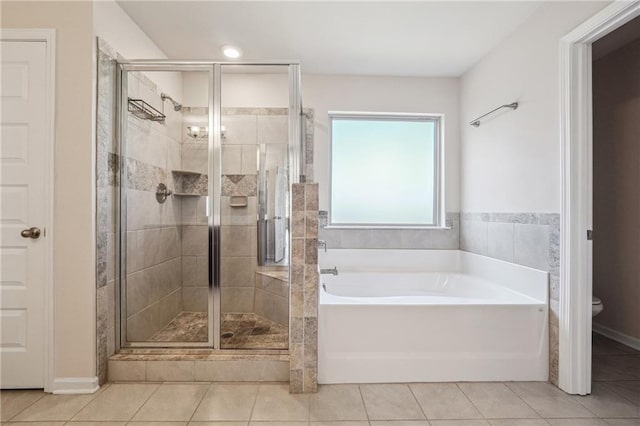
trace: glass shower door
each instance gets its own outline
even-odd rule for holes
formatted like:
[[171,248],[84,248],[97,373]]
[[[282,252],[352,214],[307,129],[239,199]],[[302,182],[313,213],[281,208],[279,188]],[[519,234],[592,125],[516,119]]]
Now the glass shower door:
[[209,187],[211,107],[213,72],[212,66],[199,67],[159,66],[124,66],[121,73],[120,180],[121,227],[121,346],[212,346],[211,307],[209,220]]
[[289,66],[257,66],[221,65],[221,169],[222,177],[220,205],[221,217],[221,324],[220,347],[224,349],[288,349],[289,297],[289,152]]

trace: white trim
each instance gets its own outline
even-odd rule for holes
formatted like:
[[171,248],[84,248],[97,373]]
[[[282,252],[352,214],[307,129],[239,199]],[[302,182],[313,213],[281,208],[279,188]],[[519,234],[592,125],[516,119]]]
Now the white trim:
[[52,387],[50,391],[55,394],[91,394],[96,392],[99,389],[98,376],[92,377],[68,377],[56,378],[53,383]]
[[560,84],[562,195],[561,222],[561,255],[559,309],[559,387],[569,393],[585,395],[591,392],[591,300],[592,296],[591,265],[592,244],[586,239],[586,230],[592,227],[592,123],[591,46],[593,42],[618,28],[640,14],[640,2],[615,1],[561,39],[560,44]]
[[593,323],[593,331],[610,339],[634,349],[640,351],[640,339],[623,333],[603,325],[597,323]]
[[0,29],[0,39],[14,41],[38,41],[46,43],[47,61],[46,77],[47,81],[47,109],[46,114],[47,126],[46,155],[45,209],[44,235],[46,247],[45,270],[44,316],[45,320],[44,328],[45,340],[44,390],[49,393],[54,389],[55,365],[54,302],[55,298],[54,251],[54,174],[55,148],[55,134],[56,66],[56,29]]

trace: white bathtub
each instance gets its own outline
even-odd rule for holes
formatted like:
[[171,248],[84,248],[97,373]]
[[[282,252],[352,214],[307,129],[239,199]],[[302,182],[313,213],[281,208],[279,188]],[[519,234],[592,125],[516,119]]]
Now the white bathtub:
[[342,249],[319,253],[320,268],[338,267],[339,276],[322,275],[320,281],[318,379],[320,383],[356,383],[462,381],[543,381],[548,379],[548,276],[545,272],[457,250],[352,250]]

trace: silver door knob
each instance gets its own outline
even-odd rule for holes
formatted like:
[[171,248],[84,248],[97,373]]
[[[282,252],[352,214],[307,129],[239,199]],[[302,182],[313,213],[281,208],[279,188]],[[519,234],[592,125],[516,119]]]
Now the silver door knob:
[[37,227],[31,227],[31,228],[21,231],[21,235],[23,238],[27,238],[38,239],[41,234],[41,230]]

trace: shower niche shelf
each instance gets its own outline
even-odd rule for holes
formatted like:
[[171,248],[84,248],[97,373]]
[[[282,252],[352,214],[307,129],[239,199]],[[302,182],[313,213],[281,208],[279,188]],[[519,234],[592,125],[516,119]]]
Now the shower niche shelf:
[[174,181],[176,190],[173,195],[177,197],[199,197],[207,195],[207,184],[208,176],[207,174],[189,170],[181,170],[177,169],[171,171]]
[[179,175],[202,175],[202,173],[194,171],[184,170],[172,170],[172,173]]
[[199,197],[203,196],[202,194],[192,193],[175,193],[174,191],[173,195],[177,197]]

